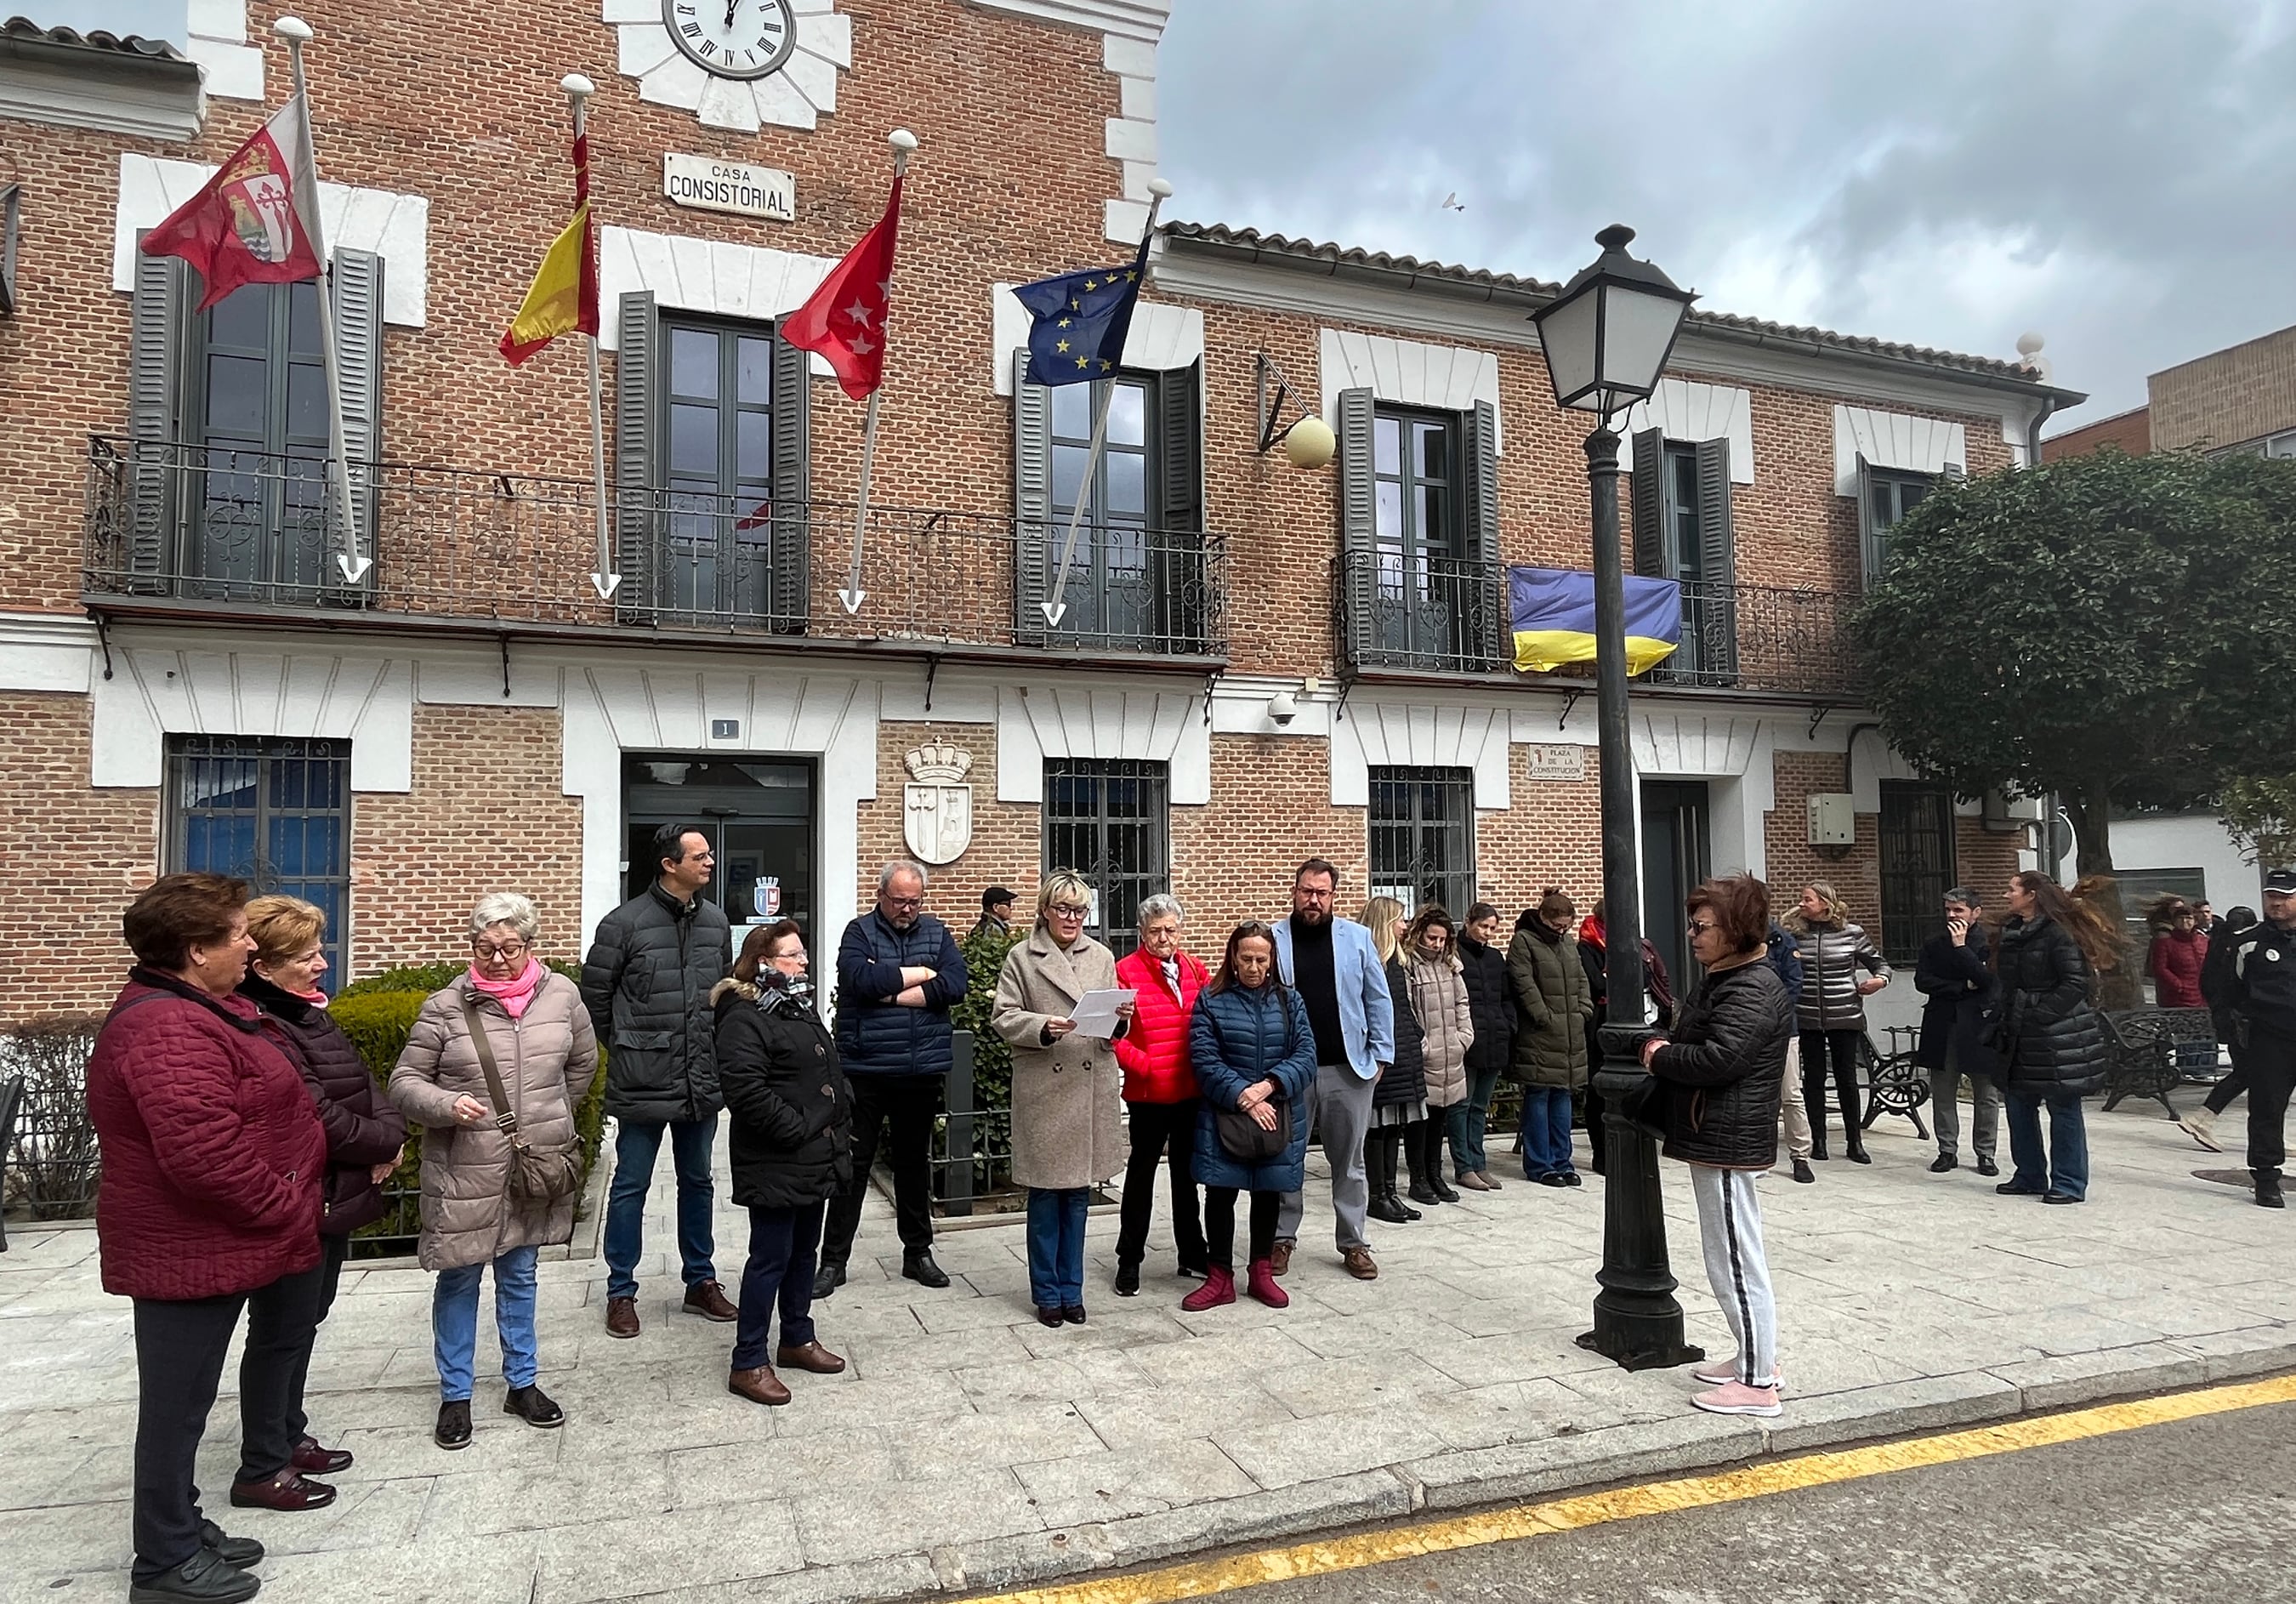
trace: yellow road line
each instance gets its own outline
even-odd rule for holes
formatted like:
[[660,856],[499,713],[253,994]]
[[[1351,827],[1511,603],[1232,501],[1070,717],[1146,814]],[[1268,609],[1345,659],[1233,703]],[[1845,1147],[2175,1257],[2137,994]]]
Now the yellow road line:
[[974,1604],[1160,1604],[1261,1585],[1355,1570],[1401,1559],[1603,1525],[1646,1516],[1764,1497],[1784,1492],[2021,1451],[2247,1409],[2296,1402],[2296,1374],[2012,1421],[1913,1440],[1803,1455],[1725,1472],[1645,1485],[1130,1574],[1036,1587],[976,1600]]

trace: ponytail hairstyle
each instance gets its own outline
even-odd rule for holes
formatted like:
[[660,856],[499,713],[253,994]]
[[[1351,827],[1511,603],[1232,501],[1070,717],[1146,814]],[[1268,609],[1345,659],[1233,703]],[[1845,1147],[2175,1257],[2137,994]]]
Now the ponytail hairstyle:
[[1402,904],[1392,897],[1374,896],[1365,901],[1357,920],[1370,930],[1378,955],[1382,964],[1395,959],[1398,950],[1398,940],[1395,926],[1404,915]]

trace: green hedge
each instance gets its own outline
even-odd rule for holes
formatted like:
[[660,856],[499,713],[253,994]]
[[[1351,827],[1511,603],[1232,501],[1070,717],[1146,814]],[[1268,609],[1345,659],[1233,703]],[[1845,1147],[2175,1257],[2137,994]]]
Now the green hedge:
[[[425,996],[447,985],[468,970],[468,960],[461,958],[419,966],[408,966],[388,969],[346,985],[338,995],[338,999],[382,993],[413,992]],[[545,959],[546,967],[579,983],[580,965],[562,960]]]
[[[348,988],[329,1006],[329,1015],[356,1047],[379,1084],[386,1084],[426,997],[464,971],[463,964],[392,970]],[[404,1159],[386,1185],[393,1205],[381,1219],[356,1234],[360,1237],[411,1238],[419,1232],[421,1141],[418,1131],[411,1133]],[[600,1049],[601,1068],[575,1109],[575,1118],[586,1176],[596,1159],[603,1139],[606,1077],[603,1070],[605,1054]],[[397,988],[382,988],[376,983],[392,976],[406,977]],[[419,986],[435,974],[440,976],[436,984]]]
[[1011,1048],[990,1026],[994,998],[1004,962],[1011,949],[1025,938],[1026,931],[1018,929],[1006,936],[980,930],[959,942],[967,967],[968,990],[964,999],[950,1008],[954,1028],[970,1032],[973,1038],[973,1106],[976,1110],[1009,1110],[1012,1071]]

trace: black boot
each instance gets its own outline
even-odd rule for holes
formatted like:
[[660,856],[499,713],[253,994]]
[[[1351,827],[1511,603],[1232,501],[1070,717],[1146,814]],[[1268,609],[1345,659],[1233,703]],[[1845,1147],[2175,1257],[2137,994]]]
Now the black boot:
[[2252,1172],[2255,1180],[2255,1202],[2260,1206],[2276,1209],[2285,1207],[2282,1189],[2281,1172],[2277,1169],[2259,1169]]
[[1408,1196],[1412,1202],[1430,1206],[1439,1205],[1442,1200],[1431,1187],[1424,1162],[1424,1131],[1427,1122],[1423,1118],[1404,1127],[1398,1134],[1409,1179]]
[[1370,1196],[1366,1212],[1374,1218],[1390,1223],[1405,1223],[1419,1217],[1416,1212],[1406,1208],[1396,1190],[1396,1147],[1392,1139],[1398,1133],[1391,1129],[1367,1132],[1365,1151],[1367,1191]]
[[1461,1196],[1447,1180],[1444,1156],[1446,1125],[1440,1115],[1431,1109],[1426,1123],[1423,1172],[1435,1196],[1443,1203],[1458,1203]]

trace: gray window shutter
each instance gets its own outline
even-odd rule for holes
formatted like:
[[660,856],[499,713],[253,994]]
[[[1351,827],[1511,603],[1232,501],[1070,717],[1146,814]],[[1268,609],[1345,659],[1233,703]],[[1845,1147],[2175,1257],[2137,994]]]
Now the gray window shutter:
[[344,586],[331,559],[325,563],[331,597],[340,600],[373,590],[381,570],[378,547],[383,359],[383,257],[372,251],[337,248],[328,275],[335,335],[347,468],[351,483],[353,516],[360,552],[377,560],[357,587]]
[[1856,494],[1862,581],[1867,587],[1878,580],[1885,555],[1884,533],[1874,514],[1874,484],[1871,466],[1861,452],[1857,458]]
[[773,521],[767,603],[769,629],[780,633],[803,633],[809,616],[809,553],[811,531],[809,447],[810,353],[784,341],[777,330],[773,350],[772,479]]
[[1479,400],[1464,416],[1466,479],[1464,552],[1467,560],[1456,601],[1462,627],[1463,656],[1486,669],[1498,667],[1505,587],[1500,571],[1501,554],[1496,410],[1493,403]]
[[1170,531],[1198,531],[1203,527],[1201,363],[1160,374],[1157,386],[1160,413],[1160,497],[1159,511],[1161,528]]
[[1701,580],[1693,605],[1685,608],[1685,622],[1695,621],[1701,641],[1700,666],[1710,673],[1734,680],[1738,672],[1734,582],[1734,538],[1733,533],[1729,444],[1726,437],[1698,442],[1693,448],[1698,495]]
[[1021,349],[1012,353],[1014,374],[1014,533],[1013,577],[1016,643],[1025,645],[1044,643],[1050,634],[1039,605],[1049,598],[1051,525],[1051,395],[1048,388],[1028,382],[1029,351]]
[[1665,439],[1662,430],[1652,428],[1636,432],[1632,438],[1631,480],[1634,572],[1660,577],[1666,574],[1664,516],[1665,498]]
[[657,487],[656,389],[659,366],[659,325],[654,295],[649,291],[624,292],[618,307],[619,349],[616,370],[615,489],[618,509],[618,566],[623,579],[616,598],[624,617],[649,617],[666,598],[654,595]]
[[182,392],[185,326],[189,312],[190,269],[180,258],[144,256],[139,250],[134,259],[128,415],[127,506],[120,548],[104,555],[107,563],[128,580],[127,588],[143,594],[165,594],[176,571],[176,506],[181,492],[180,399]]
[[1374,434],[1374,396],[1372,389],[1342,390],[1338,396],[1338,448],[1340,475],[1341,577],[1340,589],[1340,619],[1344,658],[1357,662],[1375,643],[1377,570]]

